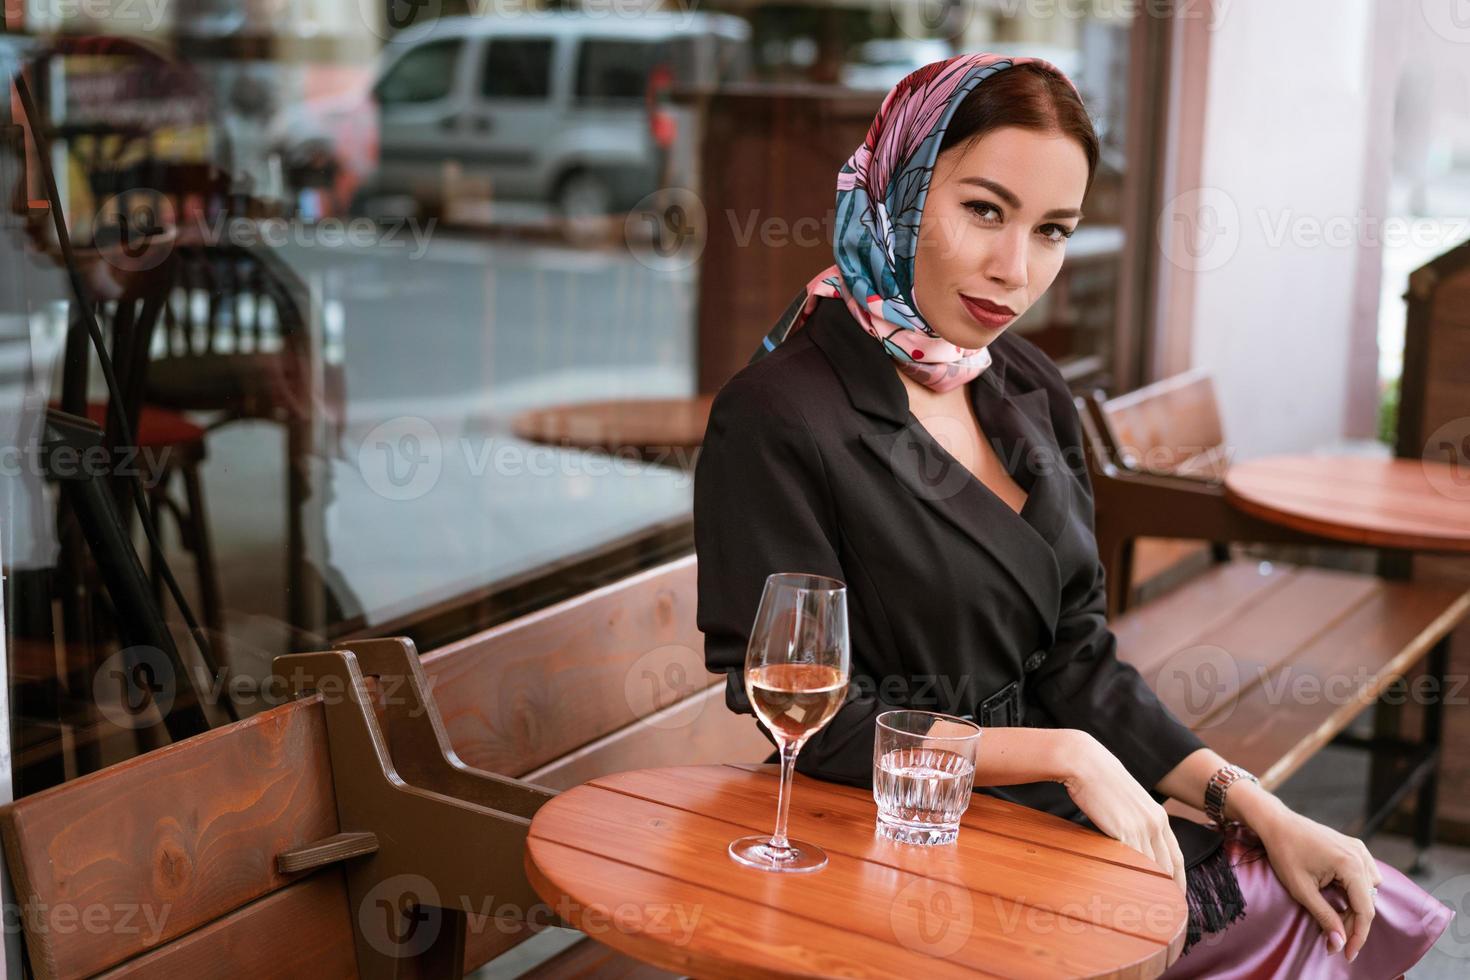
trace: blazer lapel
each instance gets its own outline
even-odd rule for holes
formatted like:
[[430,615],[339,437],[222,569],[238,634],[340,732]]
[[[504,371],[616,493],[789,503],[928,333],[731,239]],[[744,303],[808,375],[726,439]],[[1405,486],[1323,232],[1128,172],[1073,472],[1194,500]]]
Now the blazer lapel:
[[991,367],[970,388],[977,413],[1003,464],[1029,493],[1021,519],[950,454],[909,411],[907,394],[885,350],[856,324],[840,300],[823,299],[806,325],[812,340],[830,360],[853,406],[875,419],[876,428],[860,433],[861,441],[914,497],[948,521],[1002,565],[1033,604],[1047,629],[1049,647],[1060,606],[1060,572],[1051,545],[1064,525],[1069,497],[1062,475],[1056,472],[1057,457],[1044,388],[1015,394],[1006,387],[1004,357],[996,356]]
[[1057,538],[1070,516],[1073,502],[1060,451],[1050,419],[1050,399],[1044,387],[1016,393],[976,387],[974,394],[976,413],[986,434],[1005,468],[1029,494],[1021,513],[1050,546]]

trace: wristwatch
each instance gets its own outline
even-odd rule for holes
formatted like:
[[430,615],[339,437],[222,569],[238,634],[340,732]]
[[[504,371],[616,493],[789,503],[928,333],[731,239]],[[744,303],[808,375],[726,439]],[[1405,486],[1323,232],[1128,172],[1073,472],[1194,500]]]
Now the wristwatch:
[[1243,778],[1259,784],[1257,777],[1241,767],[1231,764],[1227,764],[1216,771],[1208,781],[1204,796],[1204,809],[1207,816],[1214,822],[1222,827],[1227,824],[1224,809],[1227,789],[1236,781]]

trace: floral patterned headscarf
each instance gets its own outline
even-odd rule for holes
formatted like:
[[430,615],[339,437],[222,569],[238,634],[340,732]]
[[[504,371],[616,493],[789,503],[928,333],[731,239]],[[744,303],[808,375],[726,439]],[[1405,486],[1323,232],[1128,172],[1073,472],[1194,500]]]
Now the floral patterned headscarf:
[[937,392],[949,391],[979,376],[991,363],[989,350],[961,348],[943,339],[921,316],[913,297],[913,272],[922,212],[944,132],[957,106],[984,80],[1017,65],[1037,64],[1076,86],[1055,66],[1039,59],[980,53],[958,56],[924,66],[903,78],[886,96],[864,140],[837,175],[835,262],[807,283],[805,300],[787,332],[799,327],[816,306],[819,297],[841,297],[859,324],[883,345],[903,373]]

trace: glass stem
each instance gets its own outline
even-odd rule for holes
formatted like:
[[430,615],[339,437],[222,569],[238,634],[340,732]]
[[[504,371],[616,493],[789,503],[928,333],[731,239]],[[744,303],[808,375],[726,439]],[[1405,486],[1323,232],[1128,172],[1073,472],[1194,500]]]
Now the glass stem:
[[780,744],[781,770],[776,828],[771,840],[771,846],[775,851],[786,852],[790,850],[786,834],[788,815],[795,760],[800,748],[800,742],[784,741]]

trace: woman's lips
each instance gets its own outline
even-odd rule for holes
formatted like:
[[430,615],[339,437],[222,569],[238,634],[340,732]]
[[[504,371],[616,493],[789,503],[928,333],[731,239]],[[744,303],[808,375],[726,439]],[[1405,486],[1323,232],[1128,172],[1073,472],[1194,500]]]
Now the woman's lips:
[[980,299],[970,297],[959,293],[962,303],[975,320],[984,326],[992,328],[1005,326],[1016,317],[1016,313],[1008,307]]

